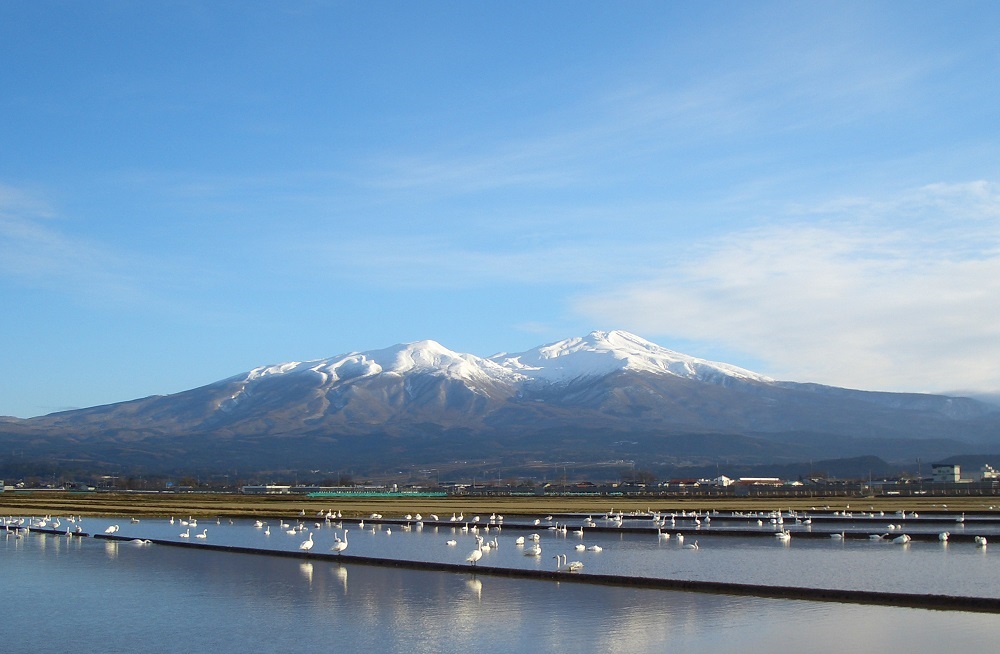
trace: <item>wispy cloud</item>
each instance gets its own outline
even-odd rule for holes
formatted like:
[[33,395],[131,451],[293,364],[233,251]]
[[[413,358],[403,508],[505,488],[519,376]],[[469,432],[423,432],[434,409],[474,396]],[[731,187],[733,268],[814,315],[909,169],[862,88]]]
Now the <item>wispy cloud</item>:
[[200,314],[209,310],[204,306],[193,307],[188,299],[179,299],[180,295],[206,285],[213,275],[210,269],[181,254],[166,257],[162,253],[142,250],[137,243],[129,247],[118,246],[86,231],[87,225],[53,207],[44,200],[44,194],[0,185],[0,277],[13,286],[50,292],[89,307],[149,309],[162,313],[176,313],[188,310]]
[[764,372],[783,378],[880,389],[945,390],[960,388],[1000,389],[1000,373],[995,364],[1000,358],[1000,186],[991,182],[952,185],[936,183],[892,199],[855,199],[815,208],[824,217],[803,216],[804,220],[746,230],[712,242],[702,243],[692,255],[646,279],[576,297],[576,310],[601,324],[618,323],[645,334],[719,344],[763,360],[770,368]]
[[70,292],[91,297],[117,298],[122,301],[134,297],[136,290],[128,274],[129,262],[99,243],[83,237],[75,237],[58,228],[59,220],[55,211],[35,195],[7,186],[0,186],[0,274],[16,283],[31,287]]

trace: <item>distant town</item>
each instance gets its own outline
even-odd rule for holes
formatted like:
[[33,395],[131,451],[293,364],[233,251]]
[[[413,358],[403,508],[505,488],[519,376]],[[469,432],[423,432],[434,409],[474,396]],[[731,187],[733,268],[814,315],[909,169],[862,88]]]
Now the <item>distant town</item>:
[[19,491],[188,493],[203,492],[226,492],[259,495],[292,495],[337,497],[394,496],[440,497],[445,496],[642,496],[757,497],[966,495],[1000,495],[1000,472],[987,464],[970,473],[964,472],[958,464],[934,464],[931,477],[902,477],[889,479],[843,480],[812,478],[789,480],[776,477],[729,477],[723,474],[712,478],[677,478],[661,481],[638,479],[596,483],[588,481],[489,483],[462,482],[398,483],[346,482],[321,484],[229,482],[228,478],[203,482],[188,478],[177,481],[167,479],[145,480],[141,478],[104,475],[90,483],[82,482],[51,483],[40,479],[0,482],[0,492]]

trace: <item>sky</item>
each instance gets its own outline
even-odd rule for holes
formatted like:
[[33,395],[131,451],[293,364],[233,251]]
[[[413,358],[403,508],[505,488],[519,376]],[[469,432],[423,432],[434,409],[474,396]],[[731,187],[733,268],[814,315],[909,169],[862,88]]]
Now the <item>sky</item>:
[[0,2],[0,414],[24,417],[187,390],[267,364],[317,359],[426,339],[478,356],[520,351],[597,330],[624,329],[678,352],[744,367],[778,379],[874,390],[946,393],[1000,391],[1000,69],[1000,4],[993,2],[448,2],[150,2]]

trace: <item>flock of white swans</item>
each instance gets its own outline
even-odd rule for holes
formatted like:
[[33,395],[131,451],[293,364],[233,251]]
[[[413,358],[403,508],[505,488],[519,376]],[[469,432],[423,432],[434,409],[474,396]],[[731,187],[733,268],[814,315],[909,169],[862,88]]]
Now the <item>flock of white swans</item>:
[[[453,513],[450,519],[441,520],[435,513],[427,516],[434,526],[451,525],[453,532],[472,535],[476,546],[465,557],[465,563],[476,566],[484,556],[500,548],[504,517],[495,513],[486,518],[477,515],[467,519],[463,513]],[[700,550],[699,540],[685,543],[685,535],[679,531],[673,534],[667,530],[680,520],[697,529],[711,524],[713,513],[682,512],[669,514],[654,512],[639,515],[651,519],[659,542],[674,541],[683,549]],[[808,527],[813,521],[802,513],[773,511],[765,514],[744,514],[737,512],[728,517],[758,522],[758,526],[764,526],[767,519],[775,529],[774,538],[787,544],[794,534],[785,525],[786,521]],[[315,527],[331,526],[343,531],[335,534],[329,551],[340,554],[349,549],[348,529],[343,528],[344,517],[340,512],[331,509],[316,515]],[[63,519],[46,516],[42,518],[1,518],[0,522],[8,534],[12,531],[19,537],[29,529],[60,529]],[[306,534],[306,538],[299,543],[298,549],[304,552],[312,551],[317,542],[312,531],[307,526],[303,513],[294,525],[282,519],[278,520],[279,529],[290,536]],[[513,538],[512,544],[528,557],[542,557],[542,544],[539,532]],[[518,521],[517,526],[523,530],[541,526],[564,535],[570,526],[558,522],[551,516]],[[384,524],[382,514],[373,513],[357,523],[357,530],[391,535],[393,526]],[[178,521],[185,530],[177,534],[177,538],[208,540],[208,527],[192,533],[198,526],[197,518],[190,517]],[[867,535],[870,540],[906,544],[913,539],[907,534],[891,535],[903,526],[890,523],[887,532]],[[406,515],[391,522],[404,532],[424,527],[424,517],[419,513]],[[578,560],[570,561],[566,553],[558,553],[553,556],[558,571],[577,572],[583,569],[584,563]],[[621,527],[627,517],[622,513],[607,512],[601,519],[608,527]],[[598,525],[592,516],[586,516],[572,533],[582,540],[587,529]],[[579,542],[574,545],[574,551],[600,553],[602,545]],[[252,525],[266,536],[271,535],[271,525],[257,519]],[[66,522],[77,525],[73,531],[67,526],[66,534],[81,533],[80,518],[68,517]],[[842,541],[849,535],[844,531],[829,533],[830,539]],[[975,536],[975,546],[985,548],[988,543],[986,536]],[[114,523],[103,531],[111,536],[119,532],[120,526]],[[897,512],[897,516],[902,519],[918,517],[916,513]],[[947,542],[951,532],[943,531],[937,534],[940,541]],[[446,540],[447,547],[457,547],[459,541],[453,538]],[[844,511],[833,514],[848,519],[854,516]],[[960,525],[966,521],[964,513],[954,519]],[[132,541],[141,544],[150,544],[150,540],[137,538]],[[170,517],[169,524],[175,525],[175,517]],[[138,518],[132,518],[131,523],[139,523]],[[862,513],[865,518],[875,516]]]

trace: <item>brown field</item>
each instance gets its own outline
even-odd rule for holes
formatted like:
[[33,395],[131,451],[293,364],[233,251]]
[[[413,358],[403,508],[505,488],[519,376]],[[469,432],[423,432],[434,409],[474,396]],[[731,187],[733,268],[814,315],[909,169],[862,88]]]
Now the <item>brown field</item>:
[[768,511],[776,509],[804,510],[826,508],[833,510],[933,511],[942,510],[970,512],[1000,510],[1000,497],[929,497],[859,498],[829,497],[787,498],[742,498],[578,497],[548,496],[540,497],[352,498],[340,497],[310,498],[299,496],[251,496],[235,494],[166,494],[15,492],[0,493],[0,515],[162,516],[231,517],[273,517],[298,515],[303,510],[308,517],[329,509],[341,512],[346,517],[361,517],[377,512],[388,518],[397,518],[408,513],[438,514],[442,520],[450,518],[452,513],[526,515],[575,512],[599,515],[612,510],[625,512],[653,510],[663,511],[748,510]]

